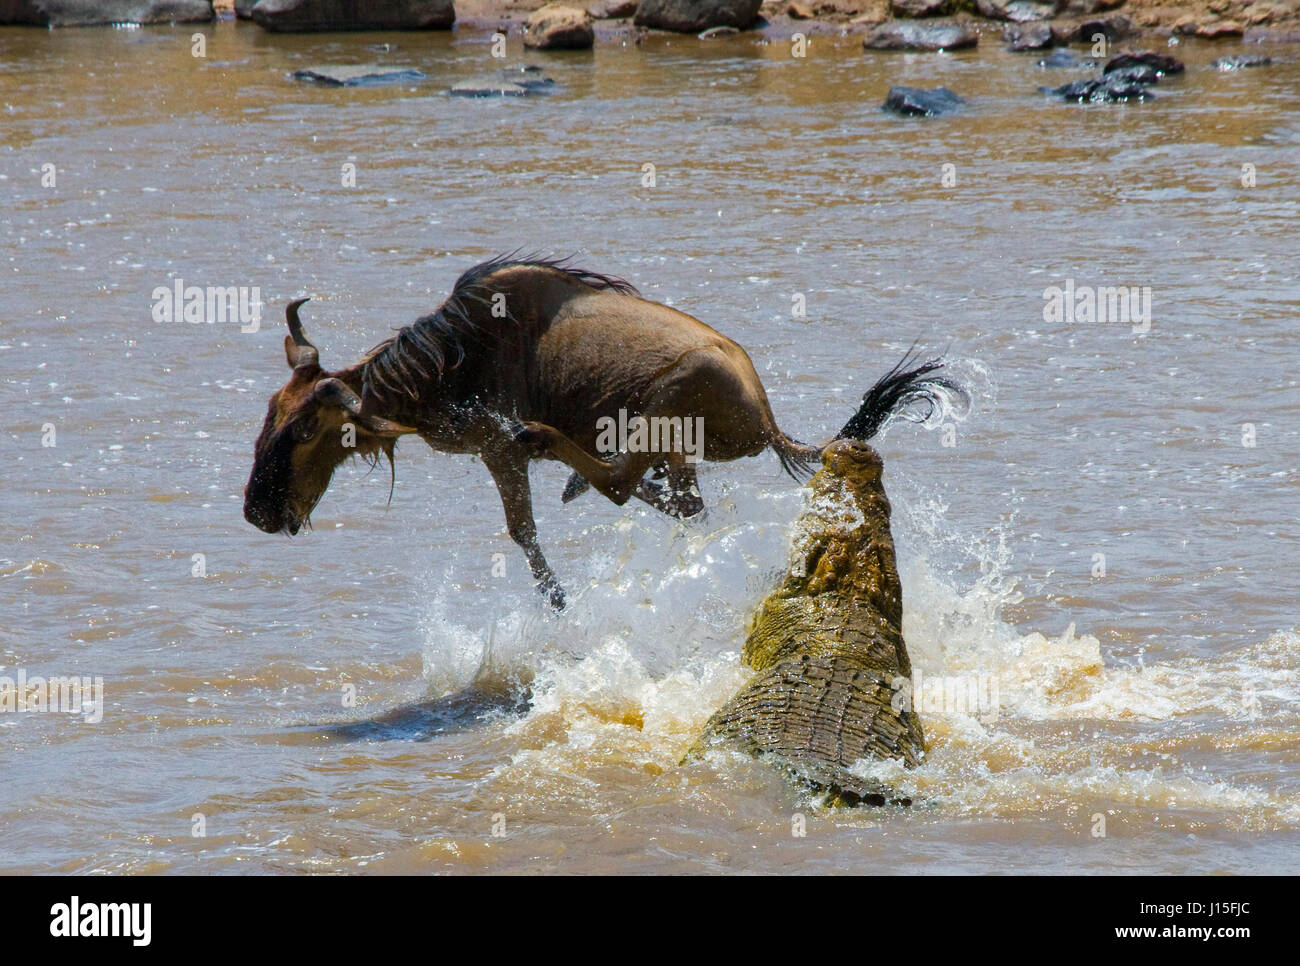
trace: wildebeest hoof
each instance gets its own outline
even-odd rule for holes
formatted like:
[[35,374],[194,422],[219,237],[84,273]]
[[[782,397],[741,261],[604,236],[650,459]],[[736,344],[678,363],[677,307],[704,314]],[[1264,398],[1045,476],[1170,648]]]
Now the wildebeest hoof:
[[704,500],[697,494],[677,495],[676,501],[683,519],[695,519],[705,512]]
[[564,488],[562,495],[562,503],[566,504],[570,502],[587,491],[591,485],[581,474],[575,471],[569,478]]
[[550,588],[543,587],[549,602],[553,609],[557,611],[564,611],[566,604],[566,597],[565,592],[562,587],[557,584],[549,587]]

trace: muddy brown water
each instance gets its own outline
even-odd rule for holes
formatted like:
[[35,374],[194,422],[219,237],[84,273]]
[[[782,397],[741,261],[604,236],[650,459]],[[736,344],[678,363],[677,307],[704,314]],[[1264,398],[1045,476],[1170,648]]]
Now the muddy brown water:
[[[1188,72],[1145,104],[1085,107],[1048,101],[1034,88],[1076,77],[986,45],[954,56],[865,55],[855,39],[817,38],[803,60],[779,40],[666,38],[544,58],[557,92],[521,102],[449,99],[450,84],[496,67],[483,34],[271,37],[248,25],[208,26],[206,59],[191,56],[191,29],[0,31],[1,375],[6,409],[0,561],[0,675],[102,675],[105,715],[0,713],[2,870],[236,872],[332,871],[1295,872],[1300,865],[1300,751],[1297,314],[1300,303],[1300,49],[1272,48],[1287,63],[1226,75],[1207,66],[1232,46],[1183,43]],[[881,440],[905,594],[905,628],[914,663],[929,675],[997,679],[998,714],[923,714],[932,748],[916,772],[871,766],[917,800],[911,809],[832,811],[762,766],[724,753],[678,766],[701,725],[747,676],[737,662],[748,614],[782,572],[801,497],[770,456],[705,469],[708,520],[685,526],[592,496],[561,507],[563,469],[533,470],[541,538],[574,603],[561,617],[541,606],[481,463],[401,442],[391,510],[386,472],[346,466],[298,538],[267,537],[242,521],[241,493],[267,397],[286,377],[278,319],[287,298],[314,294],[304,316],[327,365],[340,365],[440,301],[459,272],[486,255],[516,249],[569,253],[707,321],[749,348],[785,430],[812,439],[840,426],[857,396],[914,341],[946,354],[975,391],[971,413],[940,428],[893,424]],[[155,322],[151,292],[175,284],[259,287],[263,324]],[[1044,319],[1045,289],[1065,285],[1150,287],[1150,331],[1117,320]],[[418,66],[425,82],[371,89],[315,88],[287,78],[298,66],[366,62]],[[877,110],[893,83],[948,86],[969,99],[961,115],[918,122]],[[532,677],[532,706],[518,713],[513,682]],[[535,61],[512,42],[507,63]]]

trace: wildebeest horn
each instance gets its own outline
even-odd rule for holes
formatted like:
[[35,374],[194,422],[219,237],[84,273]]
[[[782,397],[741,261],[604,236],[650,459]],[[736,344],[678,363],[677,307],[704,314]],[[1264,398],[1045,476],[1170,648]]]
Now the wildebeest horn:
[[376,416],[362,415],[362,401],[351,388],[335,377],[328,377],[317,381],[313,391],[315,399],[323,405],[338,406],[345,410],[352,419],[373,434],[389,437],[418,432],[417,430]]
[[303,297],[290,302],[286,309],[286,318],[290,336],[286,341],[286,356],[292,368],[313,365],[318,365],[319,355],[316,348],[305,335],[299,315],[299,307],[311,298]]

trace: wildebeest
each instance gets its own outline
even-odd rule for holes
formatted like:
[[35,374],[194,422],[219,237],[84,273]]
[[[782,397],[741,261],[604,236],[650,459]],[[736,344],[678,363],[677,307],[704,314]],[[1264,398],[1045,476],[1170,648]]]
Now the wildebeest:
[[[787,472],[796,479],[824,448],[795,441],[779,429],[754,366],[743,347],[684,312],[642,298],[628,282],[556,261],[502,256],[468,269],[438,310],[409,324],[346,370],[325,371],[298,318],[303,298],[288,305],[285,351],[293,375],[271,398],[245,494],[245,519],[266,532],[296,534],[323,495],[337,466],[350,456],[392,460],[395,438],[413,432],[439,452],[479,454],[499,489],[510,537],[525,551],[534,578],[556,608],[564,606],[564,592],[539,547],[533,515],[527,466],[535,458],[559,459],[575,470],[563,497],[568,501],[590,485],[620,506],[634,495],[666,513],[688,518],[702,510],[693,459],[681,446],[613,448],[601,431],[617,420],[703,420],[702,459],[729,461],[773,449]],[[870,439],[889,415],[921,401],[933,410],[944,391],[960,391],[951,381],[930,374],[943,365],[938,359],[913,366],[911,352],[864,395],[861,406],[834,438]]]

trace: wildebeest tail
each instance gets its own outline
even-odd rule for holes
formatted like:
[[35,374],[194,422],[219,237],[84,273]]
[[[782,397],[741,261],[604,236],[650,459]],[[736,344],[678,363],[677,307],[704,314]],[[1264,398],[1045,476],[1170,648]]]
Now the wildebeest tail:
[[821,448],[802,443],[780,432],[773,446],[784,471],[797,482],[802,482],[814,474],[814,463],[819,459]]
[[946,393],[965,397],[965,391],[960,385],[944,377],[929,375],[944,366],[942,359],[935,359],[913,366],[916,359],[914,345],[896,365],[865,393],[860,407],[839,432],[835,439],[848,438],[866,442],[873,438],[890,416],[904,413],[908,406],[922,402],[928,407],[921,415],[907,417],[922,422],[944,406]]

